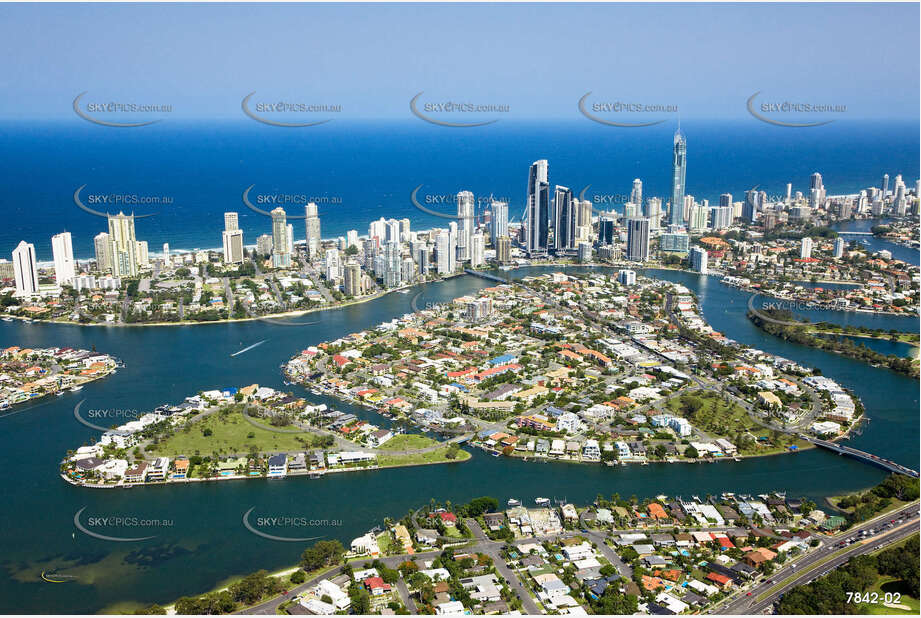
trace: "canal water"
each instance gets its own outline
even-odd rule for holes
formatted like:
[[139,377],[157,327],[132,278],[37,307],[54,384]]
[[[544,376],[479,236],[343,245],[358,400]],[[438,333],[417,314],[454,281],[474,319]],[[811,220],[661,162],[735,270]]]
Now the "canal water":
[[[388,516],[398,517],[432,498],[460,502],[482,495],[531,501],[538,496],[564,498],[577,503],[589,502],[597,495],[703,495],[729,491],[757,493],[774,489],[814,499],[870,486],[885,477],[881,470],[819,450],[753,460],[696,465],[664,464],[612,468],[564,463],[538,464],[488,456],[478,451],[466,463],[331,475],[323,479],[252,480],[116,490],[92,490],[73,487],[58,478],[58,463],[67,450],[96,439],[97,433],[74,420],[73,406],[146,410],[203,390],[254,383],[287,389],[321,402],[302,388],[283,384],[279,366],[304,347],[374,325],[412,311],[412,305],[447,301],[491,284],[468,275],[335,311],[319,312],[289,321],[313,324],[288,326],[264,322],[171,327],[110,328],[0,322],[0,338],[4,345],[94,347],[123,359],[126,366],[110,378],[0,417],[0,444],[5,458],[4,482],[6,507],[0,511],[0,558],[6,576],[0,579],[0,611],[84,613],[131,609],[140,603],[165,602],[216,587],[228,578],[263,568],[271,570],[295,563],[306,543],[271,540],[251,533],[243,524],[243,515],[252,509],[249,521],[272,517],[305,520],[260,528],[276,536],[336,538],[347,542]],[[892,372],[762,335],[745,317],[748,295],[708,277],[673,271],[650,271],[653,275],[686,285],[700,297],[705,318],[726,336],[817,368],[860,395],[873,421],[851,444],[917,468],[919,428],[917,382]],[[127,542],[96,539],[76,529],[74,519],[78,511],[80,524],[106,536],[151,539]],[[102,518],[122,517],[122,525],[111,525]],[[235,357],[230,355],[260,341],[260,345]],[[544,269],[514,271],[515,278]]]

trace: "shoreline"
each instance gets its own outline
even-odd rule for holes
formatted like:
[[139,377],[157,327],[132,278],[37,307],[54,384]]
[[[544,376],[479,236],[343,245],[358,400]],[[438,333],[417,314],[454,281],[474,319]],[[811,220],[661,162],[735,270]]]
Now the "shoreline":
[[418,286],[423,286],[467,275],[463,272],[447,275],[438,280],[419,282],[392,288],[383,291],[346,302],[311,308],[244,318],[230,318],[218,320],[205,320],[201,321],[191,320],[175,322],[107,323],[92,322],[88,323],[82,323],[69,320],[43,319],[9,315],[4,317],[26,323],[59,324],[71,326],[110,327],[120,328],[127,327],[173,327],[228,324],[259,321],[297,317],[311,313],[339,309],[372,301],[386,296],[392,293]]

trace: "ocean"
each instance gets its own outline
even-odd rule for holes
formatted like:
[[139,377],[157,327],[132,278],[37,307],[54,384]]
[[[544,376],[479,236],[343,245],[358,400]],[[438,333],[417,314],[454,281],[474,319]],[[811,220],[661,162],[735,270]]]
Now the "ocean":
[[[461,190],[508,200],[510,217],[518,221],[523,211],[528,165],[541,157],[549,160],[550,182],[581,192],[607,210],[606,203],[623,203],[635,177],[644,182],[644,195],[667,198],[671,191],[671,153],[674,124],[637,128],[607,127],[587,120],[555,123],[501,121],[485,127],[449,129],[416,120],[382,123],[337,120],[311,128],[278,128],[249,121],[168,121],[140,128],[116,128],[93,125],[76,117],[71,121],[25,124],[0,121],[0,183],[4,189],[0,204],[9,224],[0,228],[0,257],[7,258],[21,239],[35,244],[39,261],[51,261],[51,235],[70,230],[77,259],[93,258],[93,236],[106,229],[106,221],[76,207],[73,193],[81,186],[80,200],[94,210],[155,215],[136,220],[137,239],[148,241],[152,254],[168,242],[172,250],[221,247],[222,212],[238,211],[246,244],[255,244],[256,236],[271,232],[271,218],[248,209],[241,200],[245,188],[252,186],[250,201],[265,211],[275,206],[257,197],[287,199],[288,215],[303,215],[303,198],[318,202],[324,238],[343,236],[350,228],[366,235],[369,222],[380,217],[410,218],[414,230],[446,225],[447,219],[425,213],[411,205],[410,194],[420,184],[419,201],[431,209],[448,213],[455,209],[449,198]],[[820,127],[798,129],[773,126],[754,121],[681,120],[688,146],[687,193],[717,204],[720,193],[729,192],[739,201],[744,191],[756,186],[772,195],[784,194],[786,182],[806,194],[811,172],[821,172],[829,195],[853,193],[879,183],[883,173],[901,174],[910,188],[919,176],[918,123],[840,121]],[[127,196],[121,205],[89,203],[109,195]],[[293,219],[295,240],[305,238],[303,219]],[[159,204],[127,204],[132,198],[161,197]]]

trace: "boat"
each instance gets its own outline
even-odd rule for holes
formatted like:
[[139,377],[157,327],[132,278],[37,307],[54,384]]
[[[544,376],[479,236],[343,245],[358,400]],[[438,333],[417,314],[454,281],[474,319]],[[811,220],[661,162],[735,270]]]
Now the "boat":
[[69,390],[72,392],[79,392],[83,387],[82,385],[78,385],[78,386],[71,387]]
[[495,452],[492,452],[492,456],[495,457],[499,457],[501,453],[497,451],[493,451]]
[[539,506],[547,506],[550,504],[550,500],[547,498],[541,497],[537,497],[539,498],[535,498],[535,504]]
[[507,502],[507,506],[512,507],[520,506],[521,504],[520,500],[512,498],[510,498]]
[[3,316],[2,321],[7,322],[12,322],[12,318],[8,317],[4,317]]

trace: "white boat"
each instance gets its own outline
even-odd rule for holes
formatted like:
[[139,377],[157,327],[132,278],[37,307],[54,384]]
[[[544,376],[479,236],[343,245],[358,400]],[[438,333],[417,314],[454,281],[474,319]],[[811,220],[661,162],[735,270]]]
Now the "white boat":
[[535,498],[535,503],[539,506],[546,506],[550,504],[550,500],[547,498],[541,497],[537,497],[539,498]]
[[3,316],[2,321],[7,322],[12,322],[12,318],[8,317],[4,317]]
[[521,504],[520,500],[512,498],[511,498],[507,501],[507,505],[510,507],[516,507],[521,505]]
[[79,386],[75,386],[69,389],[72,392],[79,392],[84,387],[81,385],[77,385]]

